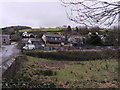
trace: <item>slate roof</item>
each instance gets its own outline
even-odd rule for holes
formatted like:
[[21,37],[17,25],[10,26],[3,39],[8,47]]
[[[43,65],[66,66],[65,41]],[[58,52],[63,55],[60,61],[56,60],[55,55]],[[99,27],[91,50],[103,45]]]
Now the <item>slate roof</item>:
[[47,37],[62,37],[62,35],[56,34],[43,34]]

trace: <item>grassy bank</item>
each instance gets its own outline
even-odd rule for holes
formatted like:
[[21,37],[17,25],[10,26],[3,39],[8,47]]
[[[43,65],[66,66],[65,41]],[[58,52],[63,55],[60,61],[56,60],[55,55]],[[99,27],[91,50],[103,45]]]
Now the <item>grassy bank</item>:
[[[117,88],[118,73],[117,72],[118,67],[118,63],[116,59],[99,60],[95,61],[94,60],[88,61],[65,61],[63,60],[61,61],[49,59],[27,56],[28,60],[29,61],[25,63],[27,64],[13,77],[12,82],[16,82],[17,85],[24,87],[34,87],[32,86],[39,87],[49,87],[68,88],[106,88],[112,87],[113,88]],[[17,83],[18,82],[20,83]]]

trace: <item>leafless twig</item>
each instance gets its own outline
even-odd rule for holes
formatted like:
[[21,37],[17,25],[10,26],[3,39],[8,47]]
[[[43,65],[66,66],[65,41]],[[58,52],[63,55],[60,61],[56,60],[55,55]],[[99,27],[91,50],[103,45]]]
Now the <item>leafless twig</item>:
[[79,0],[61,0],[62,3],[66,8],[67,17],[71,20],[77,23],[83,24],[89,26],[108,26],[106,27],[110,26],[115,23],[118,22],[118,15],[120,15],[120,3],[116,2],[109,2],[94,0],[96,1],[90,0],[81,0],[83,1]]

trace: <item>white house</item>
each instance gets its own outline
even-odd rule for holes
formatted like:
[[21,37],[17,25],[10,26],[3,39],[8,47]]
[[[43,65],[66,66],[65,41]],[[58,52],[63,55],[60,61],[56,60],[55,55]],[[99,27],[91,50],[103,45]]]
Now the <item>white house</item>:
[[32,35],[27,32],[23,32],[22,36],[25,37],[30,37]]
[[72,35],[68,38],[68,42],[75,43],[83,43],[83,36],[79,35]]

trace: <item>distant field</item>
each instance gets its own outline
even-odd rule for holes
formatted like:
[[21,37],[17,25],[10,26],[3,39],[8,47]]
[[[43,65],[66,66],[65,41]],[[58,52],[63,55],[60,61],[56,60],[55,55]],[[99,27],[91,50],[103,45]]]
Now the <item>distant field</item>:
[[118,68],[118,63],[116,59],[99,60],[95,61],[66,61],[61,61],[49,59],[39,58],[35,57],[27,56],[28,60],[23,68],[17,73],[13,79],[13,82],[15,79],[15,82],[27,82],[31,83],[31,81],[33,85],[36,84],[38,84],[42,82],[47,83],[54,83],[55,85],[55,87],[66,88],[103,88],[107,88],[111,87],[113,88],[117,88],[117,84],[118,74],[117,70]]
[[112,29],[100,29],[100,31],[104,31],[109,30],[107,31],[112,31]]
[[25,32],[38,31],[58,31],[62,29],[56,28],[44,28],[42,29],[29,29],[19,30],[19,32]]

